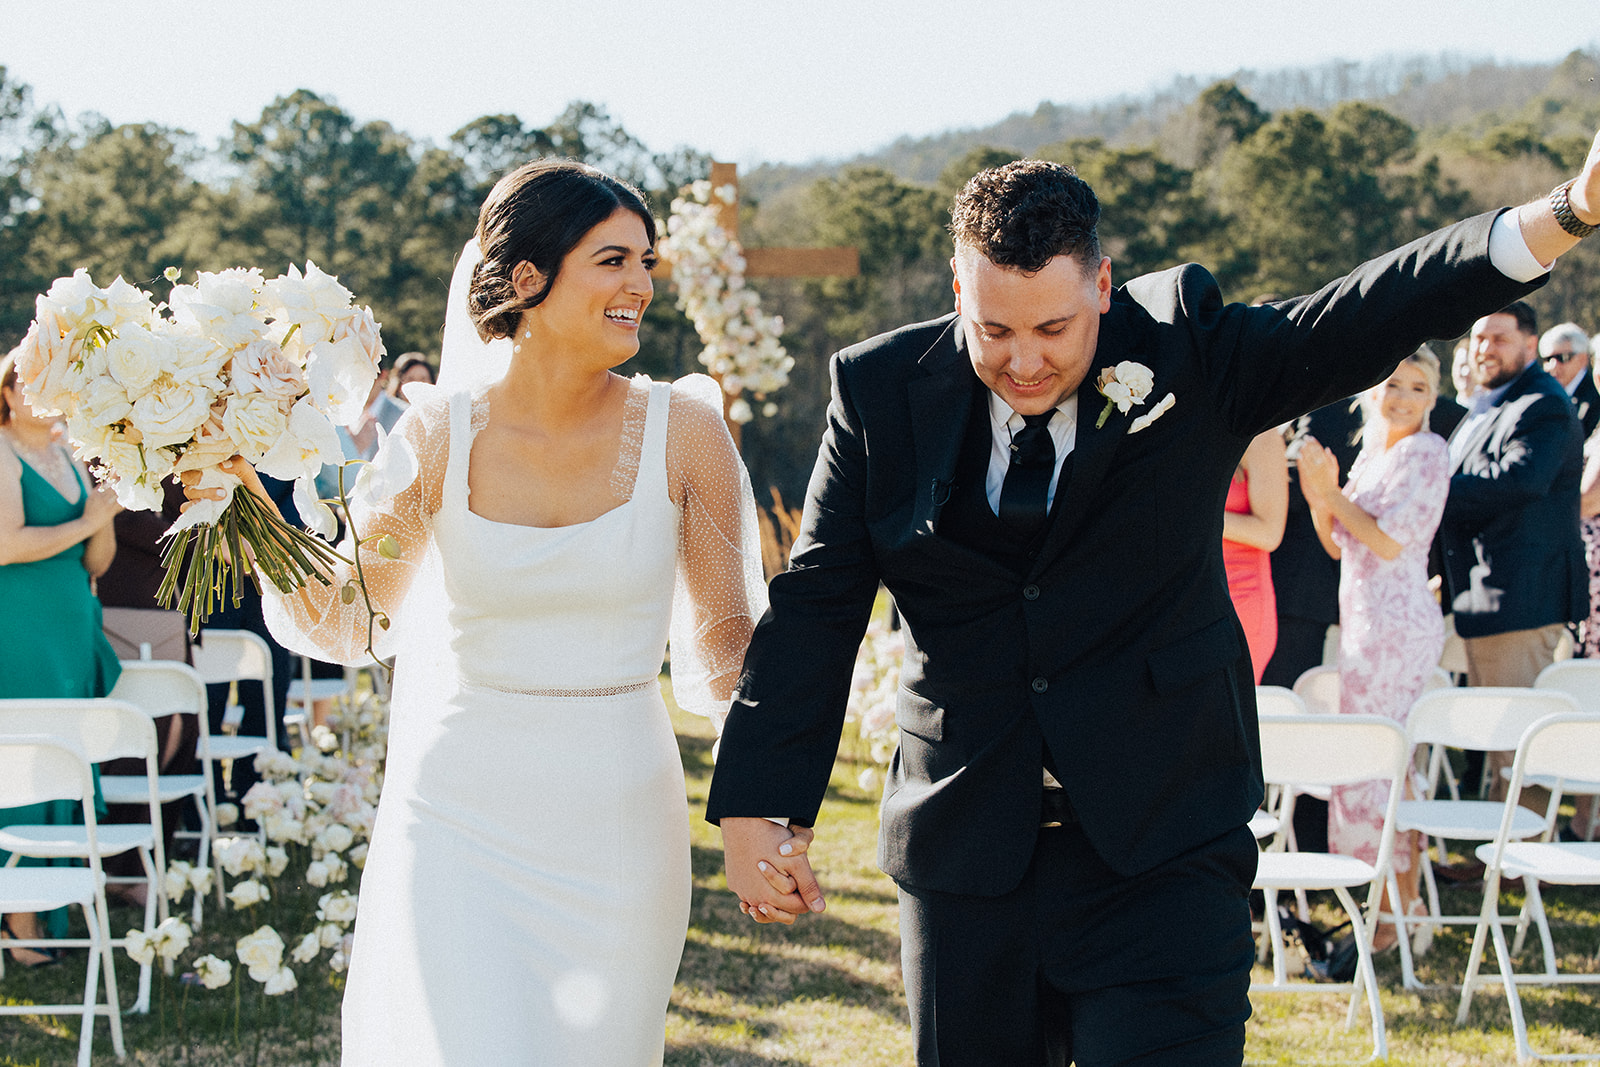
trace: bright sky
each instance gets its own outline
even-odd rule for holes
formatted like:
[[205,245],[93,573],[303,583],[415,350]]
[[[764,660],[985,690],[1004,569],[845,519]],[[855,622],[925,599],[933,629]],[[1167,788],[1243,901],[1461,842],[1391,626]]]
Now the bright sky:
[[654,151],[685,144],[742,164],[846,157],[895,139],[990,123],[1040,103],[1085,104],[1165,86],[1175,75],[1206,76],[1390,55],[1453,53],[1506,60],[1553,60],[1600,41],[1600,4],[1593,0],[1019,0],[565,0],[281,0],[250,5],[211,0],[4,0],[0,65],[69,115],[95,110],[115,122],[152,121],[188,129],[210,145],[237,119],[252,121],[273,98],[303,87],[333,98],[359,120],[385,119],[404,132],[438,141],[479,115],[511,112],[530,125],[545,125],[575,98],[599,103]]

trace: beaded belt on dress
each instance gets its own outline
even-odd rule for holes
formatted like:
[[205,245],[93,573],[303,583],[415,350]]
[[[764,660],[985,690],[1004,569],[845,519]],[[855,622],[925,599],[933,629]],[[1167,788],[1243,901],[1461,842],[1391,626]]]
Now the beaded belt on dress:
[[474,682],[470,683],[485,688],[512,694],[566,699],[604,697],[628,694],[643,691],[659,684],[655,678],[642,681],[602,687],[577,689],[525,687],[514,687],[485,682]]

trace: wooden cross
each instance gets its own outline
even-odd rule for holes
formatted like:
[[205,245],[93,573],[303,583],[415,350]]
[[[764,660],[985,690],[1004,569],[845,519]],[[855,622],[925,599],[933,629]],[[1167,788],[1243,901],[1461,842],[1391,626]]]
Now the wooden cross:
[[[741,248],[746,263],[745,276],[749,278],[856,277],[860,272],[858,248],[850,247]],[[739,232],[739,210],[737,164],[712,162],[710,180],[714,190],[732,185],[736,193],[730,203],[714,197],[718,224],[737,243]],[[671,279],[671,264],[662,258],[651,274],[666,281]],[[730,419],[728,424],[736,445],[741,441],[741,425]],[[734,397],[723,393],[725,418]]]

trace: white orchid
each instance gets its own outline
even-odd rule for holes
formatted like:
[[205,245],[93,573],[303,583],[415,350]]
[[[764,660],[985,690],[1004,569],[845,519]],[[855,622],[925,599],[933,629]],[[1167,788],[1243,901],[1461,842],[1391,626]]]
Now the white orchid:
[[354,505],[363,509],[373,509],[387,502],[414,483],[419,471],[417,456],[410,442],[402,436],[390,435],[380,425],[377,429],[378,445],[373,460],[361,466],[351,498]]

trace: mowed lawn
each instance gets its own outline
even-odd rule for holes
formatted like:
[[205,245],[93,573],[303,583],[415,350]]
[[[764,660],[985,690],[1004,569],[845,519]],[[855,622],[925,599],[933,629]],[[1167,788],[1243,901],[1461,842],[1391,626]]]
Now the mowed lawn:
[[[819,824],[813,860],[829,896],[829,910],[789,928],[756,925],[742,915],[724,885],[719,834],[701,818],[710,776],[712,733],[705,721],[675,712],[691,807],[695,893],[686,948],[667,1023],[666,1063],[672,1067],[878,1067],[912,1062],[901,982],[894,885],[874,867],[877,789],[860,787],[865,755],[847,738]],[[168,983],[166,1012],[124,1018],[130,1065],[337,1064],[340,979],[323,971],[286,997],[267,999],[246,979],[239,1000],[236,1038],[234,989],[212,992]],[[1442,988],[1420,995],[1399,992],[1398,957],[1391,952],[1378,961],[1393,1064],[1434,1067],[1507,1064],[1515,1061],[1508,1014],[1498,991],[1481,993],[1467,1028],[1455,1028],[1454,1019],[1471,927],[1444,931],[1418,969],[1423,980]],[[1360,1063],[1371,1053],[1364,1017],[1354,1032],[1343,1029],[1347,1002],[1342,996],[1256,996],[1246,1059],[1253,1064]],[[1600,1006],[1589,988],[1526,991],[1523,996],[1537,1049],[1600,1054]],[[0,1017],[0,1067],[44,1067],[75,1062],[77,1023],[74,1018]],[[1552,889],[1546,897],[1564,966],[1576,970],[1600,970],[1592,954],[1600,944],[1600,891]],[[208,951],[232,959],[234,940],[268,920],[286,934],[300,929],[320,890],[283,887],[270,913],[247,918],[208,909],[208,922],[184,961]],[[10,966],[0,984],[0,1002],[73,1002],[81,996],[82,968],[78,958],[36,973]],[[138,971],[119,955],[118,970],[124,1005],[131,1001]],[[105,1021],[96,1028],[95,1064],[115,1064]],[[1446,905],[1457,911],[1477,910],[1478,893],[1452,889]],[[132,909],[115,908],[112,927],[119,933],[137,920]],[[1333,911],[1319,904],[1318,922],[1333,925]],[[460,966],[470,970],[473,946],[463,945]],[[1533,966],[1537,941],[1532,937],[1524,966]]]

